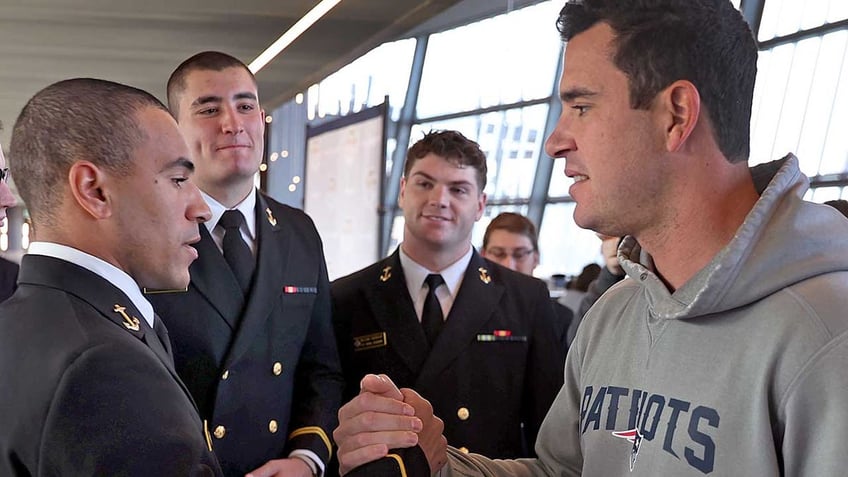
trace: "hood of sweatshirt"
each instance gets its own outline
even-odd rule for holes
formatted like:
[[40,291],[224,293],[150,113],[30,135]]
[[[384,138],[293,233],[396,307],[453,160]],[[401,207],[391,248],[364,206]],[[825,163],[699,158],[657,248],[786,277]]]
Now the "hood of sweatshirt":
[[841,213],[829,206],[811,203],[802,200],[810,182],[799,169],[797,157],[790,154],[782,159],[754,167],[751,172],[760,197],[732,239],[709,263],[672,294],[654,272],[653,261],[633,237],[625,237],[618,252],[622,267],[633,280],[642,284],[648,300],[651,315],[659,319],[682,319],[730,310],[752,303],[777,291],[814,276],[848,269],[848,222]]

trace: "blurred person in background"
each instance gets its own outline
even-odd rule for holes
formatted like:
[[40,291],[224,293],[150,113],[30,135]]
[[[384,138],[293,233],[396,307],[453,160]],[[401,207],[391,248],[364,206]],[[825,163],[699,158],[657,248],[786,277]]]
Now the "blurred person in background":
[[837,199],[835,200],[830,200],[823,203],[826,205],[828,205],[834,208],[843,214],[843,216],[848,217],[848,201],[841,199]]
[[579,308],[580,302],[587,291],[590,284],[598,277],[601,267],[593,262],[584,266],[579,275],[575,277],[566,284],[564,294],[560,297],[558,301],[576,313]]
[[602,241],[601,246],[601,251],[604,261],[604,265],[597,276],[589,285],[586,291],[581,298],[573,320],[567,331],[567,342],[570,345],[577,333],[577,329],[585,315],[592,306],[607,290],[626,277],[625,272],[620,266],[617,251],[622,239],[621,237],[608,236],[601,234],[597,234]]

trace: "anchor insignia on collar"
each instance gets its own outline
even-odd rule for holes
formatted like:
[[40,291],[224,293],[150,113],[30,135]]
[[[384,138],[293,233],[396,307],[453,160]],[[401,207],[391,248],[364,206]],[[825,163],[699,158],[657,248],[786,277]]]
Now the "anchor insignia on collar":
[[271,212],[270,208],[266,208],[265,211],[267,218],[268,222],[273,226],[276,226],[277,222],[277,221],[273,215],[272,210]]
[[485,284],[489,284],[491,282],[491,278],[488,274],[488,270],[483,267],[479,267],[478,270],[480,274],[479,277],[481,281]]
[[124,320],[122,324],[128,329],[132,331],[139,331],[139,319],[135,317],[131,317],[127,315],[126,311],[126,307],[116,304],[115,303],[113,311],[120,314]]
[[381,282],[385,282],[387,281],[391,278],[392,274],[391,272],[392,268],[391,266],[385,266],[387,267],[383,268],[382,272],[379,278]]

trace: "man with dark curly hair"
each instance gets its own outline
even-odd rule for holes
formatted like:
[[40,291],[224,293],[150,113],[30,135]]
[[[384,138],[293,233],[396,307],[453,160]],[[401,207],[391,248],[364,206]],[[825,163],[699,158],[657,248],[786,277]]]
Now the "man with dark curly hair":
[[391,256],[332,284],[333,317],[345,379],[347,400],[358,394],[360,381],[367,373],[384,373],[403,386],[417,388],[443,418],[447,439],[463,450],[505,458],[530,457],[538,429],[562,382],[563,353],[547,288],[544,282],[501,266],[479,254],[471,244],[472,227],[481,217],[485,208],[486,158],[476,142],[455,131],[431,131],[408,150],[398,201],[404,213],[404,240]]

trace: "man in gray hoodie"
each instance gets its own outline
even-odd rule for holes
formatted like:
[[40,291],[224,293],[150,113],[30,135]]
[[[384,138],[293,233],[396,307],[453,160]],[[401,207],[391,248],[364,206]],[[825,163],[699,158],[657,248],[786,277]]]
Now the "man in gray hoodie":
[[[622,476],[720,475],[725,476],[844,476],[848,467],[848,407],[844,402],[848,387],[848,250],[839,238],[848,235],[848,224],[836,210],[801,200],[809,184],[794,156],[748,169],[750,117],[758,49],[747,26],[729,0],[572,0],[562,9],[558,25],[567,49],[560,93],[564,111],[546,146],[551,157],[566,157],[566,175],[575,179],[569,194],[578,202],[573,216],[579,225],[608,235],[625,236],[617,254],[628,277],[605,294],[585,317],[567,358],[564,385],[539,432],[534,460],[498,461],[448,450],[447,465],[429,437],[426,405],[407,392],[401,396],[389,381],[365,377],[363,394],[341,409],[337,435],[343,472],[398,445],[408,429],[424,428],[419,435],[432,466],[446,475],[527,476],[555,475]],[[420,419],[401,415],[411,403]]]

